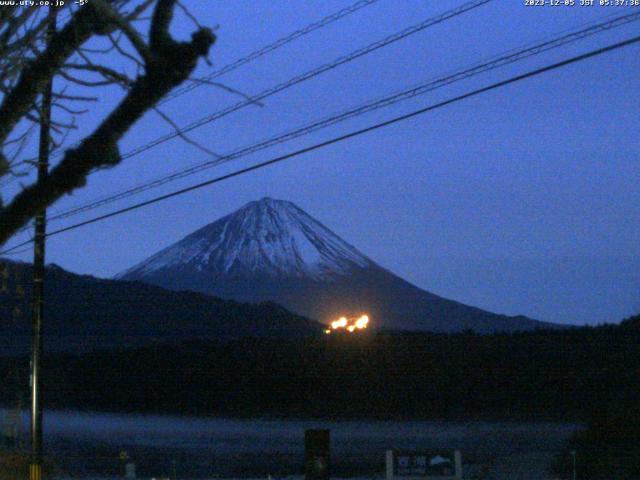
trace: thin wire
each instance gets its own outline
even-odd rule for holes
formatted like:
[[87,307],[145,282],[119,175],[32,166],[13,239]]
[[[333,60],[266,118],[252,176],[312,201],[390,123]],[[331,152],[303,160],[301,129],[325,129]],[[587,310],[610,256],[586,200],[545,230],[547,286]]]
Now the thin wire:
[[[168,141],[178,138],[191,131],[202,126],[220,119],[247,106],[255,104],[265,99],[340,66],[417,33],[493,1],[494,0],[477,0],[467,2],[453,9],[446,11],[438,16],[432,17],[398,32],[338,58],[333,61],[294,77],[263,91],[262,92],[191,123],[181,129],[170,132],[132,150],[122,155],[121,160],[130,158]],[[60,150],[56,155],[51,155],[54,159],[64,155],[64,151]]]
[[[174,91],[159,102],[158,106],[163,104],[205,84],[208,81],[226,74],[269,53],[274,51],[300,38],[339,20],[379,1],[380,0],[359,0],[353,4],[291,33],[247,55],[236,60],[201,78],[199,83],[188,85]],[[52,159],[58,158],[64,155],[64,151],[61,150],[52,155]],[[8,186],[13,180],[1,186]],[[68,14],[66,19],[70,18],[73,14]],[[28,173],[33,167],[24,172]]]
[[594,25],[588,28],[567,34],[522,50],[511,50],[502,56],[494,56],[489,62],[472,64],[473,66],[446,76],[420,84],[409,89],[378,99],[329,117],[236,150],[226,155],[172,173],[114,194],[109,195],[82,205],[70,208],[50,217],[50,221],[67,218],[143,192],[227,162],[241,158],[247,155],[338,123],[343,121],[432,91],[436,89],[545,52],[599,33],[640,19],[640,11]]
[[[198,79],[202,82],[206,82],[224,75],[285,45],[299,38],[328,25],[365,7],[370,6],[379,0],[361,0],[352,5],[327,16],[316,22],[312,23],[301,29],[295,31],[286,36],[251,53],[246,56],[236,60],[205,76]],[[162,100],[160,104],[170,101],[203,85],[203,83],[196,83],[177,89]]]
[[177,131],[170,132],[126,153],[121,156],[122,160],[130,158],[200,127],[220,119],[247,106],[252,105],[274,95],[338,67],[424,30],[430,27],[443,22],[491,2],[494,0],[476,0],[464,4],[398,32],[338,58],[333,61],[299,75],[265,90],[258,94],[193,122]]
[[[398,123],[457,102],[536,76],[594,57],[640,42],[640,35],[623,41],[564,60],[559,62],[512,77],[449,99],[373,125],[289,153],[222,176],[218,177],[121,209],[66,227],[51,232],[46,235],[48,237],[79,228],[91,224],[171,198],[235,177],[269,166],[282,162],[288,159],[302,155],[393,124]],[[0,255],[4,255],[32,242],[31,239],[1,252]]]

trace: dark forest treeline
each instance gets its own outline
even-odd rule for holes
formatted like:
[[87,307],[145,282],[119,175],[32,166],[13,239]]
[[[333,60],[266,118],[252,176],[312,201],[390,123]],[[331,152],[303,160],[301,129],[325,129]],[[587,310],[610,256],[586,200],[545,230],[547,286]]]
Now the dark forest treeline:
[[[571,478],[570,450],[577,451],[579,479],[639,479],[640,471],[640,316],[616,326],[507,334],[482,335],[466,333],[452,335],[384,332],[355,336],[333,336],[277,339],[253,338],[223,342],[204,341],[127,350],[102,351],[80,355],[58,354],[44,358],[44,397],[47,407],[132,412],[162,412],[188,415],[251,416],[261,415],[296,416],[403,418],[566,420],[583,421],[588,427],[572,438],[553,469],[561,478]],[[13,405],[20,396],[27,399],[27,358],[0,358],[0,403]]]
[[597,406],[593,411],[587,423],[587,428],[576,433],[566,444],[563,452],[558,455],[552,470],[563,478],[568,479],[572,478],[573,469],[571,452],[575,452],[576,458],[576,478],[594,480],[640,480],[640,405],[637,400],[638,396],[637,391],[634,395],[610,404]]
[[[379,333],[360,336],[265,339],[250,338],[228,342],[194,342],[173,346],[97,352],[82,355],[60,354],[45,358],[44,389],[47,407],[74,408],[123,411],[149,411],[185,414],[246,416],[257,415],[352,416],[430,418],[500,418],[588,420],[597,406],[606,406],[622,401],[640,391],[640,319],[636,318],[617,326],[495,335]],[[12,404],[19,388],[26,397],[27,358],[0,359],[0,375],[7,380],[0,386],[0,401]]]

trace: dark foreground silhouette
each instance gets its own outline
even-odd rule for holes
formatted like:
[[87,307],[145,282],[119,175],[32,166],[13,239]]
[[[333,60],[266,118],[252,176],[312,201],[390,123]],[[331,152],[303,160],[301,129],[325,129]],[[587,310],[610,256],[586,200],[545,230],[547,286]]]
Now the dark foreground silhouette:
[[[563,476],[570,475],[569,450],[576,449],[581,478],[638,478],[640,421],[637,399],[640,391],[640,316],[616,326],[494,335],[369,332],[362,335],[329,335],[301,338],[245,338],[225,342],[207,341],[125,350],[50,355],[44,359],[44,395],[47,407],[132,412],[150,412],[224,416],[353,417],[388,418],[556,420],[585,422],[589,427],[573,439],[554,467]],[[27,357],[7,357],[0,359],[0,401],[11,406],[20,395],[27,399]]]

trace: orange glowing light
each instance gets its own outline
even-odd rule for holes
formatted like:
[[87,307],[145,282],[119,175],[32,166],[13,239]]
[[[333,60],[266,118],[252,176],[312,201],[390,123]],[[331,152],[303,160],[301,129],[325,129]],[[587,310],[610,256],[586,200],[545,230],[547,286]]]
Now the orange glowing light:
[[324,333],[329,334],[333,331],[339,330],[343,329],[351,333],[355,332],[357,330],[362,330],[367,328],[369,324],[370,320],[368,315],[361,315],[360,317],[351,319],[347,319],[347,317],[341,317],[337,320],[335,320],[330,323],[330,328],[326,329]]
[[341,318],[332,322],[331,323],[331,328],[334,330],[341,328],[345,328],[348,324],[348,321],[346,317],[341,317]]
[[362,315],[361,317],[357,319],[355,323],[355,327],[358,329],[366,329],[369,323],[369,317],[366,315]]

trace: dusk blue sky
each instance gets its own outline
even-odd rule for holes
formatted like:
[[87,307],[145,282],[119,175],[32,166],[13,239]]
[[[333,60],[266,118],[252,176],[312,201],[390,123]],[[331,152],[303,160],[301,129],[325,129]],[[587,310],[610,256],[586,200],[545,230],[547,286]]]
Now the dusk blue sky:
[[[292,201],[380,264],[427,291],[492,311],[564,323],[589,324],[616,322],[640,309],[640,113],[640,47],[633,46],[470,99],[396,125],[137,211],[51,238],[46,259],[72,271],[109,277],[252,200],[267,196]],[[192,137],[215,151],[224,153],[308,122],[458,69],[508,50],[545,39],[605,17],[632,12],[634,7],[524,7],[524,0],[498,0],[370,54],[265,100],[263,107],[251,106],[192,132]],[[460,4],[461,0],[382,0],[217,79],[250,95]],[[217,26],[218,40],[210,55],[215,69],[352,3],[346,0],[290,1],[236,0],[232,2],[184,1],[203,25]],[[508,77],[639,34],[640,21],[626,26],[363,116],[101,209],[49,225],[54,229],[315,143]],[[207,155],[179,139],[129,159],[117,168],[93,174],[87,187],[53,206],[53,213],[205,160]],[[161,107],[181,126],[236,102],[239,98],[213,86],[203,86]],[[120,147],[125,152],[171,130],[155,113],[149,113],[126,137]],[[90,131],[123,94],[115,87],[101,91],[100,104],[81,119],[82,126],[72,140]],[[196,27],[178,11],[173,31],[184,38]],[[203,76],[213,68],[202,63],[196,73]],[[17,258],[31,261],[28,251]]]

